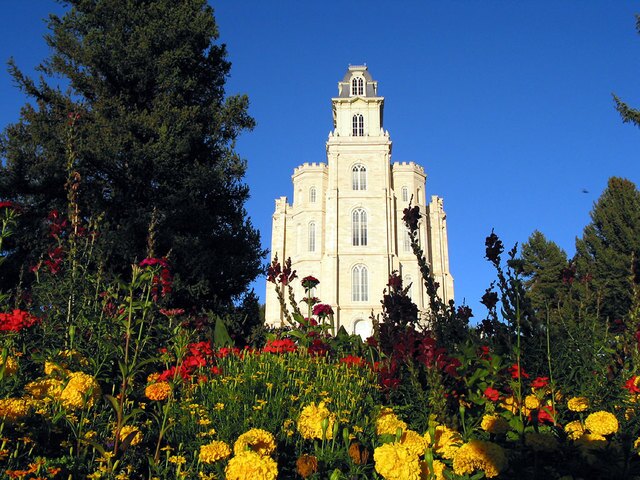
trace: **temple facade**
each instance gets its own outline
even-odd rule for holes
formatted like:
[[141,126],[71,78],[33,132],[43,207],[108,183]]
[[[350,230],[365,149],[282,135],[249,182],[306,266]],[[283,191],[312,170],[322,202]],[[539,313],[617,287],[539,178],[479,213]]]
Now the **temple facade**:
[[[298,302],[305,296],[299,279],[311,275],[321,280],[314,293],[322,302],[332,306],[337,327],[344,326],[347,331],[366,337],[372,333],[371,313],[380,313],[382,296],[390,274],[396,270],[402,278],[404,286],[411,285],[409,294],[420,310],[426,313],[429,302],[402,218],[404,209],[410,204],[418,205],[422,216],[419,226],[419,239],[435,279],[440,285],[438,292],[445,303],[453,298],[453,280],[449,268],[446,216],[442,199],[434,195],[426,201],[426,175],[423,167],[413,162],[391,162],[392,143],[388,132],[383,127],[384,98],[378,94],[378,85],[365,66],[349,66],[346,75],[338,84],[338,96],[332,99],[333,115],[333,128],[326,143],[327,163],[305,163],[294,170],[292,177],[294,194],[292,204],[285,196],[277,199],[273,217],[271,251],[272,258],[276,255],[281,262],[290,257],[299,278],[293,281]],[[284,323],[274,284],[267,283],[265,322],[276,327]]]

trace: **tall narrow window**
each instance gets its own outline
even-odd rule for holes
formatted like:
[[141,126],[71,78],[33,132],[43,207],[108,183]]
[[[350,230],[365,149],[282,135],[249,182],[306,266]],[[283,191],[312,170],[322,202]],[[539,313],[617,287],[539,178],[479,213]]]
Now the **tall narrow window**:
[[408,188],[405,186],[403,186],[402,189],[402,200],[404,203],[408,202]]
[[309,199],[310,203],[315,203],[316,201],[316,187],[314,186],[312,186],[309,191]]
[[368,272],[366,266],[362,265],[357,265],[353,267],[352,274],[352,302],[364,302],[368,301]]
[[351,94],[352,96],[363,95],[364,91],[364,83],[363,78],[359,77],[355,77],[352,79],[351,86]]
[[315,252],[316,242],[316,226],[315,222],[310,222],[308,226],[308,251],[311,252]]
[[355,136],[364,136],[364,119],[362,114],[355,114],[352,119],[352,135]]
[[367,246],[367,214],[365,210],[361,209],[355,209],[352,214],[352,246]]
[[352,171],[352,190],[367,190],[367,184],[366,167],[363,165],[359,164],[353,166]]
[[403,242],[403,251],[404,253],[408,253],[412,251],[411,244],[410,235],[409,237],[409,232],[406,228],[402,231],[404,231]]

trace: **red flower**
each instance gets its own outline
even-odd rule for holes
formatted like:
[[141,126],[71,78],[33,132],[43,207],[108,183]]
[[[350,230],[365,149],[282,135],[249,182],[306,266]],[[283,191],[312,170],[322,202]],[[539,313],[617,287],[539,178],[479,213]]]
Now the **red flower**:
[[640,393],[640,387],[637,385],[640,384],[640,378],[639,380],[637,376],[632,376],[632,377],[628,379],[625,383],[624,388],[628,390],[631,394],[636,394]]
[[330,305],[324,304],[318,304],[314,306],[313,311],[313,315],[315,315],[321,317],[325,317],[331,315],[334,313]]
[[556,413],[552,406],[542,406],[538,412],[538,423],[548,423],[553,424]]
[[306,276],[308,277],[304,277],[301,281],[302,286],[308,291],[314,288],[320,283],[319,280],[312,276]]
[[484,392],[484,396],[489,400],[494,402],[498,400],[500,396],[500,392],[497,390],[491,387],[487,387]]
[[17,206],[14,202],[8,201],[1,201],[0,204],[0,209],[4,209],[2,208],[17,210],[19,209],[18,204]]
[[536,389],[541,389],[545,387],[549,384],[549,377],[538,377],[532,381],[531,386]]
[[319,338],[315,338],[312,343],[307,349],[308,355],[317,356],[323,356],[327,354],[329,349],[327,345]]
[[284,339],[268,341],[264,348],[263,347],[263,352],[274,353],[281,353],[294,352],[298,349],[296,345],[289,337]]
[[343,363],[349,366],[362,366],[366,365],[366,363],[364,359],[360,357],[351,355],[349,355],[339,360],[340,363]]
[[491,360],[490,352],[490,348],[487,346],[481,346],[480,348],[479,357],[482,359],[487,360]]
[[26,312],[17,309],[10,313],[0,313],[0,331],[20,332],[22,329],[30,327],[34,325],[40,321],[40,319]]
[[524,378],[529,378],[529,374],[526,373],[522,367],[519,368],[517,364],[513,364],[509,369],[510,375],[511,373],[512,378],[516,379],[521,377]]
[[217,366],[212,366],[210,370],[213,375],[220,375],[222,374],[222,370]]

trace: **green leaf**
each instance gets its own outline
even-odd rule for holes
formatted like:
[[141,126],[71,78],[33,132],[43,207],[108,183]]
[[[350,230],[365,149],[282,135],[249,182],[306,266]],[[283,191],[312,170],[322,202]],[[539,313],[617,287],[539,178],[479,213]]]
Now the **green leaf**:
[[233,347],[234,343],[228,333],[225,325],[222,319],[218,315],[215,318],[215,324],[213,337],[214,341],[214,345],[217,347],[223,347],[228,346]]

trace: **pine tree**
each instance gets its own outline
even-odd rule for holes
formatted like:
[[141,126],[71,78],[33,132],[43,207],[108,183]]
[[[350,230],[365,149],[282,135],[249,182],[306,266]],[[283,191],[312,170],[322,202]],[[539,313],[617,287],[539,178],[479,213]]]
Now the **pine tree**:
[[[640,127],[640,110],[634,109],[630,107],[614,94],[613,97],[616,104],[616,108],[620,114],[622,118],[624,123],[630,122],[634,123],[636,126]],[[640,15],[636,15],[636,28],[639,34],[640,32]]]
[[595,204],[591,214],[591,223],[585,227],[582,238],[576,240],[576,263],[578,276],[584,280],[589,280],[599,299],[599,309],[603,318],[607,318],[611,322],[625,319],[632,305],[634,284],[638,284],[638,276],[640,272],[640,193],[632,182],[621,178],[613,177],[609,179],[608,186]]
[[527,278],[525,284],[533,309],[539,316],[557,307],[562,295],[567,290],[562,280],[562,274],[567,266],[567,254],[555,242],[547,240],[544,234],[536,230],[522,246],[523,274]]
[[[43,76],[38,83],[24,75],[12,61],[9,70],[19,86],[34,102],[23,107],[19,122],[6,128],[0,144],[0,198],[18,201],[24,206],[21,230],[8,264],[12,267],[3,279],[4,287],[16,281],[19,266],[33,264],[45,249],[37,234],[51,208],[65,209],[66,120],[69,114],[79,115],[76,125],[77,170],[81,176],[80,202],[83,216],[103,216],[104,264],[116,272],[126,271],[131,263],[150,254],[169,255],[175,270],[175,292],[178,303],[211,307],[232,302],[260,272],[263,255],[259,236],[243,208],[250,192],[242,180],[247,166],[233,149],[238,134],[253,127],[246,96],[225,96],[225,82],[230,70],[225,45],[217,43],[218,31],[212,10],[204,0],[129,0],[69,0],[70,9],[61,17],[51,15],[48,21],[50,32],[46,39],[53,53],[39,68]],[[153,225],[153,253],[148,250],[149,225]],[[59,78],[67,91],[50,82]]]

